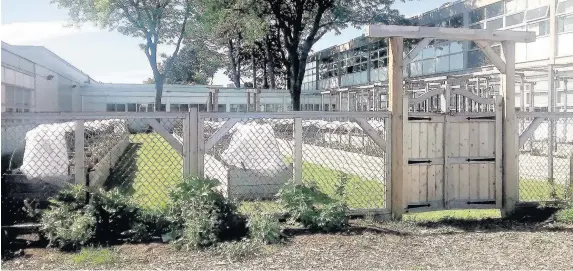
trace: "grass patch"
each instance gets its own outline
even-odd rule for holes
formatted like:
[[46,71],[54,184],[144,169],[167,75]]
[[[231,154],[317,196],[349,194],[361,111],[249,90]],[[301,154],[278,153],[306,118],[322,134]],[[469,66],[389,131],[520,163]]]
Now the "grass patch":
[[84,248],[78,253],[73,255],[71,260],[74,264],[88,266],[97,266],[108,265],[113,264],[117,262],[119,257],[116,254],[116,253],[108,249],[100,248]]
[[423,222],[436,222],[445,219],[468,220],[474,220],[490,218],[500,218],[501,216],[500,210],[496,209],[476,209],[472,210],[449,210],[417,213],[405,214],[402,219],[406,221]]
[[147,209],[159,209],[165,207],[168,200],[171,187],[182,180],[182,170],[183,162],[181,157],[169,144],[163,137],[156,133],[149,134],[140,134],[130,135],[130,146],[123,155],[114,169],[108,181],[113,186],[118,186],[131,195],[134,201],[141,207]]
[[523,179],[519,181],[519,195],[520,201],[547,201],[552,200],[567,199],[566,187],[564,185],[558,184],[551,185],[548,180],[539,180]]
[[[123,188],[142,208],[151,209],[163,208],[167,204],[170,188],[182,180],[182,159],[166,140],[156,133],[136,134],[130,136],[131,145],[121,158],[108,181],[114,185]],[[350,208],[384,208],[384,186],[381,182],[374,180],[368,180],[355,175],[346,174],[320,165],[303,162],[303,181],[316,184],[322,192],[330,196],[334,196],[338,187],[345,181],[346,201]],[[256,202],[243,202],[239,204],[239,210],[246,214],[262,211],[271,211],[275,212],[283,210],[279,204],[272,201],[258,201]]]
[[330,196],[335,196],[337,188],[342,186],[344,181],[345,200],[350,209],[360,209],[383,208],[385,203],[385,189],[384,185],[381,181],[373,180],[369,180],[356,175],[346,174],[340,171],[333,170],[323,166],[311,163],[303,162],[303,182],[312,183],[316,184],[319,189],[324,193]]
[[573,207],[570,206],[569,208],[561,210],[556,213],[555,218],[557,222],[565,223],[569,224],[573,224]]

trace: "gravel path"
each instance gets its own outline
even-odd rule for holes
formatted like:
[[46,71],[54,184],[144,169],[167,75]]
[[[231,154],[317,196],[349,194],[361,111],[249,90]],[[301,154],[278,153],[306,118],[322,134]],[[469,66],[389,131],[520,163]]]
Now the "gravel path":
[[159,244],[124,245],[111,248],[119,258],[107,265],[87,265],[75,264],[70,260],[73,254],[67,254],[47,249],[28,249],[25,256],[2,263],[2,269],[194,269],[375,269],[561,269],[573,269],[573,228],[561,229],[534,229],[530,228],[516,229],[491,229],[481,232],[478,224],[470,231],[450,226],[428,227],[415,226],[411,229],[406,229],[402,223],[373,231],[326,235],[322,234],[295,236],[282,245],[265,246],[261,250],[242,260],[233,262],[213,250],[184,252],[176,251],[169,245]]

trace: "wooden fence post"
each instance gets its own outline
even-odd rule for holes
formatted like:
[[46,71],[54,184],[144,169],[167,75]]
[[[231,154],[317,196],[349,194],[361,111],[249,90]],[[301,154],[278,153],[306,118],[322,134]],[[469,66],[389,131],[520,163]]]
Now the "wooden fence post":
[[302,118],[294,118],[294,141],[295,139],[294,148],[294,181],[299,184],[302,183],[302,150],[303,146],[302,127]]
[[85,129],[83,120],[75,120],[74,147],[75,152],[74,161],[74,168],[75,184],[81,184],[86,185],[85,148]]
[[403,148],[404,124],[406,116],[404,114],[404,105],[408,101],[404,102],[403,87],[403,38],[399,37],[391,37],[389,40],[389,67],[388,71],[389,85],[389,109],[392,113],[391,118],[391,138],[389,142],[391,142],[391,174],[390,187],[391,195],[391,210],[392,214],[395,219],[401,219],[405,209],[404,180],[404,153]]

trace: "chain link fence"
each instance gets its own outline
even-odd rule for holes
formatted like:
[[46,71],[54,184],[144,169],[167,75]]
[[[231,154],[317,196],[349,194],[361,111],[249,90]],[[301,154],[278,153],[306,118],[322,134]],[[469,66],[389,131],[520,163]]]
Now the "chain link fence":
[[[40,114],[7,114],[2,116],[2,224],[9,225],[35,221],[25,211],[30,208],[45,208],[50,197],[69,184],[84,184],[93,188],[118,188],[142,207],[149,209],[163,208],[169,199],[169,190],[184,177],[186,159],[186,155],[197,155],[197,172],[220,181],[220,189],[227,197],[238,202],[240,210],[248,214],[257,211],[282,212],[277,200],[277,193],[289,181],[294,179],[315,186],[329,197],[341,196],[352,210],[376,211],[386,208],[388,154],[384,151],[387,132],[389,114],[381,113],[334,112],[310,117],[308,112],[258,113],[238,118],[236,113],[197,113],[198,136],[193,136],[192,113],[106,113],[91,115],[80,113]],[[193,140],[197,141],[197,153],[186,153],[185,149],[193,144]]]
[[[351,209],[372,211],[386,209],[387,153],[374,141],[373,136],[385,141],[387,137],[388,117],[375,118],[369,113],[361,115],[356,112],[348,113],[333,117],[324,117],[332,114],[322,114],[311,117],[301,114],[261,114],[243,118],[228,118],[228,114],[207,113],[202,119],[204,154],[202,171],[204,175],[221,181],[221,190],[230,198],[241,201],[240,205],[242,210],[248,213],[262,211],[281,211],[276,201],[279,190],[287,182],[297,178],[297,171],[301,182],[311,184],[330,197],[342,197]],[[301,162],[297,165],[297,156]],[[297,118],[300,124],[297,129]]]
[[543,201],[565,201],[573,199],[573,114],[568,113],[557,116],[551,116],[551,113],[520,113],[518,117],[519,133],[519,187],[520,201],[532,202]]
[[2,121],[2,225],[8,225],[29,222],[36,222],[27,211],[36,208],[45,208],[50,197],[69,184],[84,184],[90,187],[118,188],[132,197],[137,204],[150,209],[159,208],[165,205],[170,187],[182,178],[182,143],[175,140],[166,140],[164,136],[172,133],[177,122],[184,118],[186,114],[144,114],[143,116],[119,114],[91,115],[75,115],[67,114],[32,114],[3,116]]

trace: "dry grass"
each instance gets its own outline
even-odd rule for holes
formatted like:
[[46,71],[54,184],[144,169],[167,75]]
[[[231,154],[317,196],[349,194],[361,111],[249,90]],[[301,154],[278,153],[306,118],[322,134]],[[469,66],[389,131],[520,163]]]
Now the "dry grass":
[[483,269],[487,268],[504,269],[573,269],[573,226],[562,225],[521,224],[494,219],[484,220],[445,220],[418,222],[413,221],[380,223],[355,220],[353,229],[343,234],[308,234],[299,230],[292,230],[286,233],[294,234],[284,244],[263,246],[259,249],[251,251],[247,257],[232,259],[219,249],[184,252],[174,250],[171,245],[159,244],[122,245],[110,248],[103,254],[114,260],[101,263],[87,259],[78,262],[78,254],[68,254],[49,249],[26,249],[25,255],[2,263],[2,269],[207,269],[380,269]]

